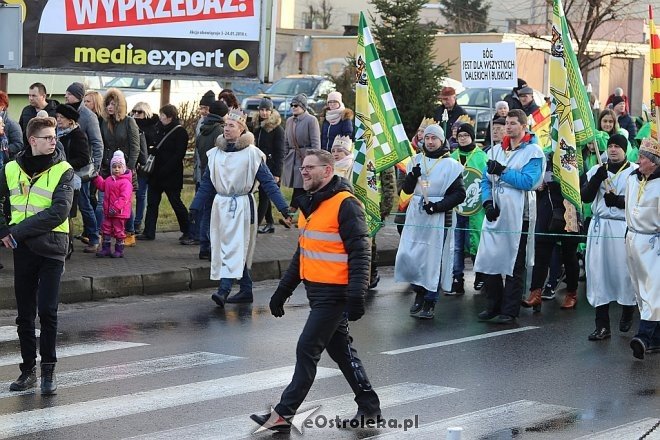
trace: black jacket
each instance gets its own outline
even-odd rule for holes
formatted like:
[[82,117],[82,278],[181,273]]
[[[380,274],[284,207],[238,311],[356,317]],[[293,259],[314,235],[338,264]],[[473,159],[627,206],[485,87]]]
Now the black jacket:
[[[361,204],[356,198],[352,197],[343,201],[338,212],[339,232],[348,255],[349,276],[348,285],[318,283],[305,281],[308,298],[318,300],[331,300],[344,299],[351,297],[362,299],[368,287],[371,250],[368,238],[368,231],[365,219],[365,214]],[[353,193],[352,187],[348,181],[335,175],[327,185],[314,194],[306,194],[297,198],[302,213],[307,217],[313,213],[322,201],[326,200],[343,190]],[[298,247],[286,272],[279,283],[278,289],[290,295],[301,281],[299,270],[300,247]]]
[[147,146],[156,146],[156,136],[157,138],[156,126],[159,121],[158,115],[152,115],[152,118],[134,119],[140,131],[144,133],[146,138]]
[[[29,121],[35,117],[36,117],[38,111],[34,106],[28,105],[23,108],[19,120],[19,124],[23,133],[23,139],[24,145],[28,145],[26,134],[26,129]],[[56,117],[56,108],[60,103],[56,100],[46,99],[47,104],[44,110],[52,117]]]
[[188,133],[183,126],[176,128],[175,132],[171,133],[158,149],[154,149],[167,133],[168,133],[181,123],[177,118],[165,127],[159,122],[156,129],[157,132],[156,145],[148,152],[156,157],[153,171],[149,177],[149,186],[153,185],[159,188],[177,190],[183,189],[183,160],[185,156],[189,139]]
[[458,119],[460,116],[467,115],[467,113],[462,107],[457,104],[450,110],[448,110],[448,122],[447,120],[446,131],[443,125],[442,116],[445,109],[444,105],[441,105],[435,109],[434,116],[434,120],[447,132],[451,133],[451,129],[453,125]]
[[256,116],[256,120],[253,116],[253,132],[255,139],[255,145],[266,155],[267,159],[266,163],[273,176],[280,177],[282,173],[284,154],[284,130],[281,125],[281,117],[277,111],[273,110],[269,119],[261,120],[257,112]]
[[208,159],[207,152],[215,147],[216,138],[223,134],[224,122],[223,118],[214,114],[208,114],[205,118],[200,128],[200,132],[196,139],[195,149],[199,162],[199,175],[202,176],[206,170],[208,163]]
[[[72,168],[64,173],[54,191],[50,208],[44,210],[30,217],[15,225],[7,226],[4,217],[0,215],[0,239],[11,233],[17,242],[19,246],[26,246],[33,252],[38,255],[63,261],[68,249],[69,239],[67,234],[60,232],[55,232],[51,230],[67,220],[72,204],[74,190],[72,182],[74,174]],[[28,161],[32,164],[32,169],[36,160],[42,161],[43,156],[33,157],[30,147],[19,153],[16,157],[16,161],[22,170],[26,170]],[[54,165],[65,160],[62,152],[56,149],[48,161],[41,169],[36,169],[34,175],[47,170]],[[0,172],[0,198],[9,195],[8,186],[4,167]]]
[[76,128],[67,134],[59,138],[64,150],[66,160],[70,163],[74,170],[78,170],[86,165],[90,162],[90,148],[86,134],[77,126]]

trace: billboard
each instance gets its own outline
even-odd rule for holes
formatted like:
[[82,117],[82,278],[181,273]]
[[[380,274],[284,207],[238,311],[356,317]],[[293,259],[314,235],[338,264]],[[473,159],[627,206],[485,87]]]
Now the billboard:
[[46,69],[162,75],[239,77],[256,78],[258,74],[261,24],[262,0],[28,0],[24,5],[26,11],[23,29],[23,69]]

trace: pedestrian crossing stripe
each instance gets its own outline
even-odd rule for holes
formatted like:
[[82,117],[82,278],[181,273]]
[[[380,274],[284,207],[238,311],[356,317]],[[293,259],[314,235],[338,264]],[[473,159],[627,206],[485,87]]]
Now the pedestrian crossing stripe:
[[[91,354],[137,347],[150,345],[145,343],[138,343],[119,341],[100,341],[102,342],[76,344],[59,347],[57,349],[57,359],[87,354]],[[0,366],[17,365],[22,362],[20,355],[7,355],[3,356],[0,356]]]
[[[242,359],[241,357],[205,352],[194,352],[190,353],[137,361],[128,363],[77,370],[60,373],[56,372],[57,380],[59,389],[111,381],[127,379],[165,372],[217,364]],[[10,382],[0,383],[0,399],[18,395],[35,393],[35,389],[19,392],[9,391]]]
[[547,404],[535,401],[521,400],[497,406],[422,425],[418,428],[405,431],[393,431],[368,438],[373,439],[379,439],[384,438],[390,440],[402,438],[429,439],[437,439],[445,436],[448,428],[459,427],[463,428],[461,440],[479,439],[506,431],[508,439],[514,429],[521,433],[529,431],[539,431],[551,421],[558,421],[551,425],[559,428],[563,426],[562,422],[569,424],[577,420],[578,410],[570,407]]
[[[94,422],[196,403],[254,392],[289,385],[295,366],[287,366],[239,375],[163,388],[83,402],[4,415],[0,416],[0,439]],[[318,379],[341,376],[341,371],[337,369],[318,367],[316,377]]]
[[[0,342],[6,342],[11,341],[18,340],[17,327],[15,326],[0,326]],[[40,330],[36,329],[35,331],[37,338],[40,334]]]
[[[245,438],[250,436],[258,426],[249,420],[249,413],[243,415],[221,419],[142,435],[130,438],[130,440],[179,440],[185,438],[200,440],[214,440],[218,439],[218,433],[222,433],[223,440],[229,440]],[[381,404],[381,409],[387,408],[458,392],[463,390],[454,388],[417,383],[401,383],[382,387],[377,390]],[[337,416],[343,419],[352,417],[356,413],[355,395],[352,393],[305,403],[298,413],[304,412],[306,409],[321,406],[311,417],[314,418],[321,415],[333,419]],[[254,411],[258,413],[266,410],[265,407]]]
[[[623,439],[636,439],[640,438],[652,428],[656,424],[660,423],[660,419],[656,418],[647,418],[629,423],[603,431],[581,437],[574,440],[600,440]],[[657,427],[655,432],[646,438],[647,440],[660,439],[660,427]]]

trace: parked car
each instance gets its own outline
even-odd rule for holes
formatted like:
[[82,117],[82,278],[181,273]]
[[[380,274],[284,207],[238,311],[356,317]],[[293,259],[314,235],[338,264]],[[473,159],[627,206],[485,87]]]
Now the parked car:
[[257,94],[263,93],[268,88],[268,84],[265,84],[256,80],[246,80],[239,79],[235,80],[217,80],[218,84],[224,89],[231,89],[236,97],[239,103],[243,103],[244,99]]
[[268,96],[273,100],[274,108],[282,115],[283,121],[291,115],[290,104],[292,98],[301,93],[307,94],[308,102],[308,110],[310,114],[316,115],[321,112],[326,104],[326,99],[328,94],[335,90],[335,84],[323,76],[315,75],[290,75],[276,81],[267,89],[263,93],[249,97],[243,100],[241,105],[242,109],[246,112],[256,111],[261,100],[264,96]]
[[[102,93],[109,88],[118,88],[123,92],[126,98],[129,112],[137,102],[147,102],[155,113],[161,108],[161,80],[156,78],[146,77],[102,77],[102,88],[98,91]],[[216,95],[222,90],[217,81],[185,80],[172,79],[171,82],[169,103],[175,105],[178,109],[183,104],[189,102],[192,107],[196,109],[200,99],[209,90],[213,90]]]
[[[456,101],[458,105],[465,109],[471,119],[476,122],[476,128],[475,132],[476,138],[476,142],[484,142],[486,134],[490,122],[495,111],[494,107],[497,102],[503,100],[505,96],[511,92],[511,89],[501,88],[492,88],[492,110],[489,106],[488,88],[469,88],[457,94]],[[534,89],[534,100],[540,107],[544,102],[544,95]]]

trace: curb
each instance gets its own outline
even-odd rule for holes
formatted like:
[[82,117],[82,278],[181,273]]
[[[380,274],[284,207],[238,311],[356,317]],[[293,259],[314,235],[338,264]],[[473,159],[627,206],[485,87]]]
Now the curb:
[[[206,288],[214,288],[218,287],[218,281],[210,279],[210,266],[191,266],[182,266],[178,269],[170,269],[153,273],[92,277],[85,276],[75,279],[61,280],[60,303],[73,303],[136,295],[154,295],[185,290],[194,290]],[[267,261],[254,261],[252,267],[252,281],[261,281],[281,278],[290,263],[290,259]],[[14,286],[0,286],[0,309],[14,309],[16,304]],[[396,254],[396,249],[384,249],[378,251],[378,266],[393,266]]]

